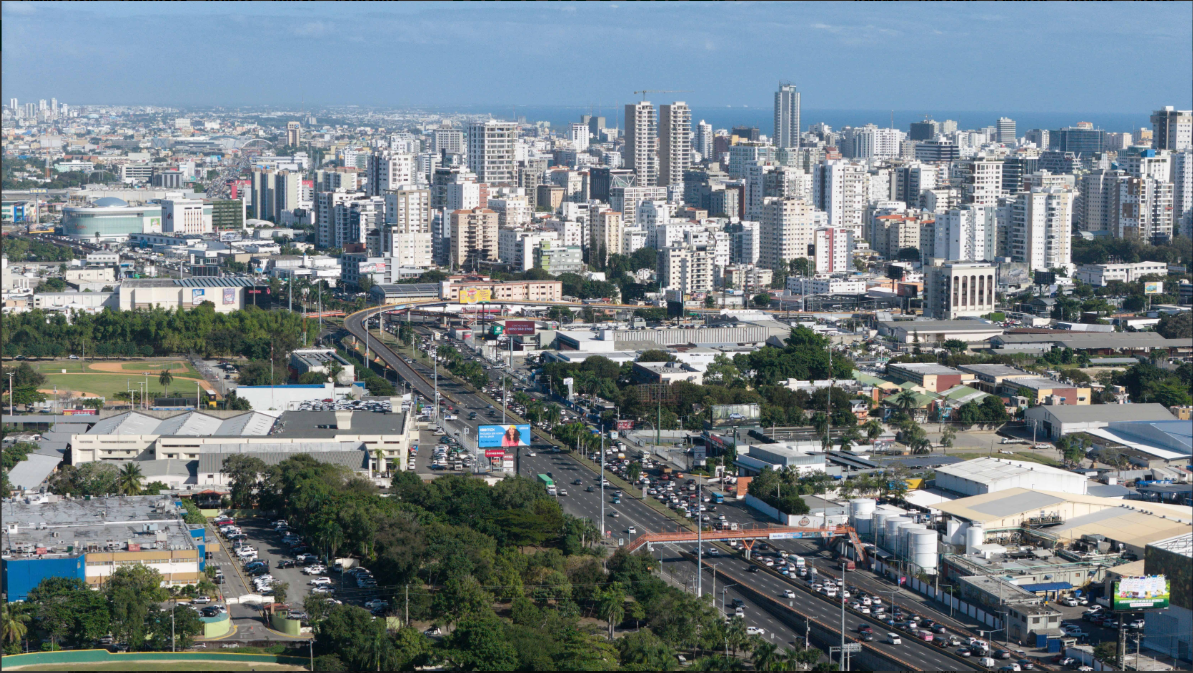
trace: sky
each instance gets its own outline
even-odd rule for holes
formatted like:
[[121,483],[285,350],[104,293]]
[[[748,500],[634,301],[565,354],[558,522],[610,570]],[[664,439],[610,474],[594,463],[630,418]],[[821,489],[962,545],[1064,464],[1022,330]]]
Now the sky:
[[1193,108],[1193,2],[1122,3],[728,3],[499,3],[11,2],[2,2],[0,84],[3,100],[53,98],[73,104],[324,106],[615,105],[631,101],[638,89],[680,90],[647,96],[656,103],[683,100],[694,106],[743,105],[769,107],[780,79],[797,84],[806,108],[875,110],[898,109],[1139,112],[1165,105]]

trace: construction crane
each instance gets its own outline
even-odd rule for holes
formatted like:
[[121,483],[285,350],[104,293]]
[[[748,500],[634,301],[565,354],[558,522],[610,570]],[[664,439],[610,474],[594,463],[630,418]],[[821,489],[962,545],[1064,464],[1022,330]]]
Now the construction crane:
[[643,90],[639,91],[635,91],[634,94],[637,95],[642,95],[642,99],[644,103],[646,93],[677,93],[690,92],[690,90]]

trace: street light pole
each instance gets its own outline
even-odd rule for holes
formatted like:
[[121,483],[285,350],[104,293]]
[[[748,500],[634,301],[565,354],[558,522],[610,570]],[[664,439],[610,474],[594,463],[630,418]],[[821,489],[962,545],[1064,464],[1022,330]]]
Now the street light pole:
[[698,482],[697,487],[697,498],[696,511],[698,540],[697,559],[697,594],[698,598],[702,598],[702,529],[702,516],[700,512],[701,494],[701,486]]
[[842,561],[841,568],[841,572],[842,584],[838,595],[841,605],[841,625],[840,629],[841,641],[841,670],[845,671],[849,670],[847,662],[847,654],[845,650],[845,600],[843,596],[845,589],[845,585],[844,581],[846,569],[846,565]]

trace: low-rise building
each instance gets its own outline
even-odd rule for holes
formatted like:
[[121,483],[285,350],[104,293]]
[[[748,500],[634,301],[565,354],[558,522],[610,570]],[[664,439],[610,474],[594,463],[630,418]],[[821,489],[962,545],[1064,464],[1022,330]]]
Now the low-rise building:
[[330,376],[333,369],[338,367],[339,372],[334,382],[343,385],[351,384],[355,379],[354,365],[341,356],[332,349],[299,349],[291,352],[290,367],[300,376],[305,373],[314,372]]
[[887,365],[887,375],[902,381],[910,382],[931,392],[939,392],[944,391],[972,380],[974,376],[950,367],[929,363],[893,363]]
[[1041,437],[1057,439],[1064,435],[1104,428],[1114,422],[1129,421],[1171,421],[1176,419],[1163,405],[1156,403],[1141,404],[1072,406],[1068,405],[1042,405],[1030,408],[1024,414],[1028,423],[1037,423]]
[[635,362],[633,366],[633,377],[638,383],[650,384],[665,383],[669,384],[679,381],[684,381],[700,385],[703,379],[703,374],[692,366],[681,362],[657,362],[645,363]]
[[562,301],[562,281],[496,281],[483,277],[455,277],[441,283],[440,299],[456,303],[474,303],[507,301],[514,302],[555,302]]
[[908,321],[884,321],[879,323],[879,331],[881,335],[893,337],[897,342],[904,343],[939,344],[949,340],[960,340],[969,343],[976,343],[988,340],[1004,333],[1005,329],[995,324],[976,320],[912,320]]
[[1068,493],[1087,494],[1088,478],[1083,475],[1041,464],[997,458],[978,458],[938,467],[936,471],[936,484],[939,488],[966,496],[995,492],[1013,488],[1023,488]]
[[1149,275],[1167,276],[1168,271],[1166,262],[1150,262],[1107,264],[1088,264],[1078,267],[1074,275],[1075,279],[1093,286],[1100,287],[1106,286],[1110,281],[1117,280],[1126,283],[1131,283]]
[[243,309],[246,303],[246,292],[255,286],[255,280],[247,277],[204,277],[202,278],[170,279],[124,279],[119,288],[119,306],[121,310],[147,309],[157,307],[176,310],[189,309],[200,305],[204,302],[212,302],[215,312],[226,313]]
[[45,579],[60,577],[78,579],[93,587],[101,586],[120,566],[143,565],[160,571],[163,586],[194,585],[205,575],[205,526],[184,524],[181,505],[173,498],[158,496],[126,496],[82,499],[40,495],[4,502],[2,506],[4,525],[0,544],[3,590],[8,601],[25,600],[29,592]]
[[1038,405],[1048,404],[1057,405],[1091,405],[1091,389],[1087,387],[1080,387],[1046,378],[1039,377],[1010,379],[1003,381],[998,390],[1001,394],[1009,396],[1021,396]]

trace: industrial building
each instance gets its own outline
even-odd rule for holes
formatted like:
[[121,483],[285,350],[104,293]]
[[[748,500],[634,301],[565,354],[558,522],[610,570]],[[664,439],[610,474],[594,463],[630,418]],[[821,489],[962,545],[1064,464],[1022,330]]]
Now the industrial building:
[[973,380],[974,376],[956,369],[942,365],[929,363],[893,363],[887,365],[887,374],[898,380],[912,383],[928,391],[936,393],[948,390],[954,387]]
[[1155,541],[1147,545],[1143,561],[1144,565],[1143,575],[1165,575],[1170,581],[1170,604],[1167,609],[1148,611],[1145,616],[1143,647],[1166,656],[1178,658],[1188,663],[1193,655],[1193,589],[1189,569],[1193,563],[1193,533],[1185,532],[1170,538]]
[[1016,488],[1021,488],[1079,494],[1086,494],[1089,480],[1083,475],[1037,463],[996,458],[978,458],[939,467],[936,472],[936,487],[965,496],[985,494]]
[[1112,423],[1128,421],[1172,421],[1177,419],[1162,405],[1157,403],[1145,403],[1143,404],[1111,405],[1042,405],[1030,408],[1025,413],[1025,418],[1028,423],[1036,423],[1042,437],[1053,439],[1079,432],[1085,432],[1106,427]]
[[1113,446],[1127,448],[1133,463],[1145,462],[1148,466],[1153,468],[1169,464],[1180,467],[1189,464],[1193,451],[1193,424],[1188,420],[1135,420],[1110,422],[1105,427],[1086,430],[1087,434],[1111,442]]
[[298,376],[309,372],[313,372],[330,376],[333,368],[338,366],[339,372],[334,383],[345,385],[351,384],[355,379],[354,365],[341,356],[332,349],[324,349],[310,348],[291,351],[290,366]]
[[252,303],[247,297],[257,283],[251,277],[193,277],[184,279],[124,279],[118,289],[120,310],[148,309],[158,307],[169,310],[191,309],[209,301],[216,312],[227,313],[244,309],[247,303]]
[[190,460],[198,459],[197,448],[205,439],[235,437],[259,437],[268,435],[275,422],[274,417],[258,412],[249,412],[226,418],[220,418],[200,412],[185,412],[164,418],[136,411],[132,411],[105,418],[97,422],[87,431],[70,435],[70,463],[75,466],[94,461],[116,461],[173,459]]
[[2,509],[4,523],[0,561],[3,565],[2,589],[9,601],[23,600],[42,580],[53,577],[77,578],[92,586],[100,585],[120,566],[143,564],[158,570],[165,586],[192,585],[202,578],[205,565],[205,526],[190,526],[183,521],[181,502],[158,496],[132,496],[74,499],[43,495],[3,502]]
[[982,342],[1004,333],[1005,329],[995,324],[979,320],[908,320],[904,321],[887,321],[879,322],[879,335],[890,336],[900,343],[910,343],[935,344],[954,339],[972,343]]

